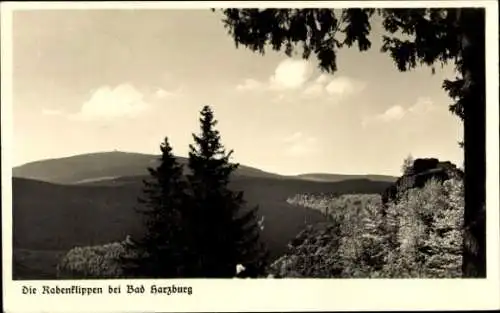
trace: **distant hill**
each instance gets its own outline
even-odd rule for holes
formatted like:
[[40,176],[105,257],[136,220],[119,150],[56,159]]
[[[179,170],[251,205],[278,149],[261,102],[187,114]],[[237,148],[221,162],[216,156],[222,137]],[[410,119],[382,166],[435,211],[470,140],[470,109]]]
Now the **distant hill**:
[[[13,176],[62,184],[77,184],[92,181],[106,180],[117,177],[148,175],[147,167],[154,166],[158,161],[159,156],[146,154],[123,152],[116,151],[114,152],[103,152],[80,155],[62,158],[44,160],[33,162],[13,168]],[[253,168],[245,166],[240,166],[235,175],[242,175],[254,177],[278,177],[279,175],[269,173]],[[183,157],[177,157],[179,164],[187,165],[187,159]]]
[[[140,176],[148,174],[147,167],[156,165],[159,156],[147,154],[133,153],[114,151],[116,152],[105,152],[86,154],[62,158],[44,160],[33,162],[13,168],[13,176],[15,177],[31,179],[61,184],[83,184],[91,182],[112,180],[121,177]],[[235,176],[241,176],[261,178],[290,179],[296,179],[329,182],[336,182],[349,179],[368,179],[376,181],[386,181],[393,182],[397,179],[396,177],[377,175],[347,175],[316,173],[293,176],[287,176],[266,172],[259,169],[242,165],[235,171]],[[183,157],[177,157],[179,164],[187,165],[187,159]]]
[[[145,176],[140,175],[103,180],[88,181],[78,185],[65,185],[20,178],[13,178],[13,219],[14,279],[47,279],[55,274],[54,265],[63,252],[76,246],[101,244],[123,240],[127,234],[138,237],[144,231],[140,216],[134,210],[137,198],[140,194],[142,185],[141,181]],[[286,201],[288,197],[301,193],[380,193],[388,187],[389,183],[372,181],[365,179],[336,182],[316,182],[307,180],[243,176],[232,177],[231,188],[244,191],[245,198],[250,206],[259,205],[259,215],[265,216],[263,238],[274,258],[284,253],[287,243],[293,238],[307,225],[323,221],[324,217],[318,211],[289,205]]]
[[385,175],[373,175],[369,174],[365,175],[359,175],[337,174],[315,173],[309,173],[307,174],[301,174],[296,176],[297,178],[314,181],[331,182],[336,182],[345,180],[360,179],[367,179],[375,181],[394,182],[397,180],[397,177]]

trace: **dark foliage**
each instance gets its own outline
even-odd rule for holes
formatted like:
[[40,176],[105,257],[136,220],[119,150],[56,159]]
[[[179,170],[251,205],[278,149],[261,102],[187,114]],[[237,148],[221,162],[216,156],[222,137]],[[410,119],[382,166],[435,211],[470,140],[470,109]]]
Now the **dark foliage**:
[[194,144],[190,146],[188,166],[191,172],[187,176],[190,192],[188,205],[190,209],[188,218],[191,224],[191,232],[194,255],[193,266],[191,275],[195,277],[208,277],[227,278],[234,277],[237,264],[242,264],[246,267],[250,266],[265,267],[263,251],[260,241],[260,230],[257,223],[257,208],[249,209],[244,207],[243,192],[234,192],[228,188],[230,174],[239,166],[230,162],[232,151],[227,153],[221,143],[219,132],[214,128],[217,123],[210,108],[206,105],[201,112],[201,131],[199,135],[193,134]]
[[[284,50],[287,56],[291,56],[301,49],[301,56],[308,60],[313,52],[319,61],[321,69],[330,72],[337,71],[336,60],[336,50],[344,46],[350,47],[357,43],[360,51],[364,51],[370,48],[371,44],[367,37],[370,31],[369,19],[373,14],[375,10],[371,9],[344,9],[340,14],[330,9],[224,9],[223,12],[226,17],[223,21],[229,33],[234,39],[236,46],[243,45],[255,52],[264,54],[266,46],[270,46],[273,50],[278,51]],[[341,32],[345,37],[341,40],[335,36]]]
[[185,183],[182,179],[182,167],[177,162],[167,137],[160,147],[162,154],[158,168],[148,168],[151,178],[143,181],[144,186],[143,190],[144,196],[138,199],[141,207],[136,210],[145,215],[146,234],[141,238],[133,242],[128,241],[130,248],[138,251],[138,257],[122,257],[125,276],[148,278],[163,278],[184,277],[184,269],[188,255],[186,240],[189,230],[186,226],[185,215]]

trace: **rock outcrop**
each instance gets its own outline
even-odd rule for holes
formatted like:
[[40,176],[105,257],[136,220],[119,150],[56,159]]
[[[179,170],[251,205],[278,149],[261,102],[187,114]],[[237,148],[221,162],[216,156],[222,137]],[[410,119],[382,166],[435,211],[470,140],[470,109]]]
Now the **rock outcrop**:
[[422,188],[430,179],[436,179],[443,182],[454,177],[463,178],[463,172],[452,163],[448,161],[442,162],[434,158],[423,158],[415,160],[412,167],[409,172],[398,179],[395,183],[385,190],[381,197],[384,204],[390,201],[397,201],[397,196],[409,189],[416,188]]

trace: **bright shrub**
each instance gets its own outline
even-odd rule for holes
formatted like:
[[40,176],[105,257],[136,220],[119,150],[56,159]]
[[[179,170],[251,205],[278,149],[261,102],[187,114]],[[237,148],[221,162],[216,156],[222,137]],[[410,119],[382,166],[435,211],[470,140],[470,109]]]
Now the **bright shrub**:
[[335,252],[338,248],[338,240],[340,237],[338,233],[339,227],[333,222],[314,225],[310,225],[298,235],[296,239],[289,246],[289,252],[281,257],[270,265],[268,273],[276,278],[322,277],[339,277],[341,270],[341,265],[335,257]]
[[274,262],[270,268],[270,273],[277,277],[309,277],[382,278],[386,277],[403,278],[448,278],[461,276],[462,229],[464,201],[462,180],[451,179],[441,183],[432,179],[422,189],[410,189],[399,196],[400,201],[383,206],[379,195],[344,195],[339,197],[323,199],[317,196],[297,196],[288,200],[290,204],[301,205],[327,212],[331,219],[324,224],[311,226],[296,237],[290,246],[289,252]]
[[134,253],[133,250],[127,248],[125,244],[121,242],[107,244],[96,246],[76,247],[70,250],[61,260],[57,268],[57,273],[59,278],[81,279],[86,278],[118,278],[123,276],[123,272],[119,260],[120,257]]
[[388,254],[388,260],[384,268],[384,276],[393,277],[448,278],[461,277],[463,216],[464,201],[463,194],[463,181],[456,179],[446,181],[442,184],[436,181],[429,181],[424,188],[409,190],[397,204],[391,203],[388,208],[388,213],[392,231],[395,235],[396,249],[391,250]]
[[373,247],[373,257],[367,257],[364,247],[368,245],[364,241],[372,241],[363,223],[368,222],[366,217],[376,213],[381,204],[381,196],[376,194],[355,194],[351,195],[343,195],[335,198],[331,197],[325,199],[318,195],[297,196],[289,199],[289,204],[301,205],[320,210],[326,214],[325,208],[328,208],[329,222],[310,226],[298,235],[289,248],[289,252],[274,262],[269,270],[272,275],[279,277],[363,277],[367,274],[360,270],[359,261],[363,260],[367,263],[373,263],[373,259],[381,258],[375,251],[377,247]]

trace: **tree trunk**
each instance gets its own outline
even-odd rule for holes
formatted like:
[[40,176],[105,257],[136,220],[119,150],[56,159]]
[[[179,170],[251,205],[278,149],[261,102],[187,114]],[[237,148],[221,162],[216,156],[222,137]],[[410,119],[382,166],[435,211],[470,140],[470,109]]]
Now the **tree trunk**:
[[463,63],[462,72],[465,82],[463,97],[465,114],[464,123],[464,142],[465,198],[464,225],[465,229],[463,251],[463,277],[486,278],[486,213],[485,209],[486,183],[486,117],[485,58],[485,9],[462,9],[460,24],[463,28],[461,32],[462,36],[462,57]]

